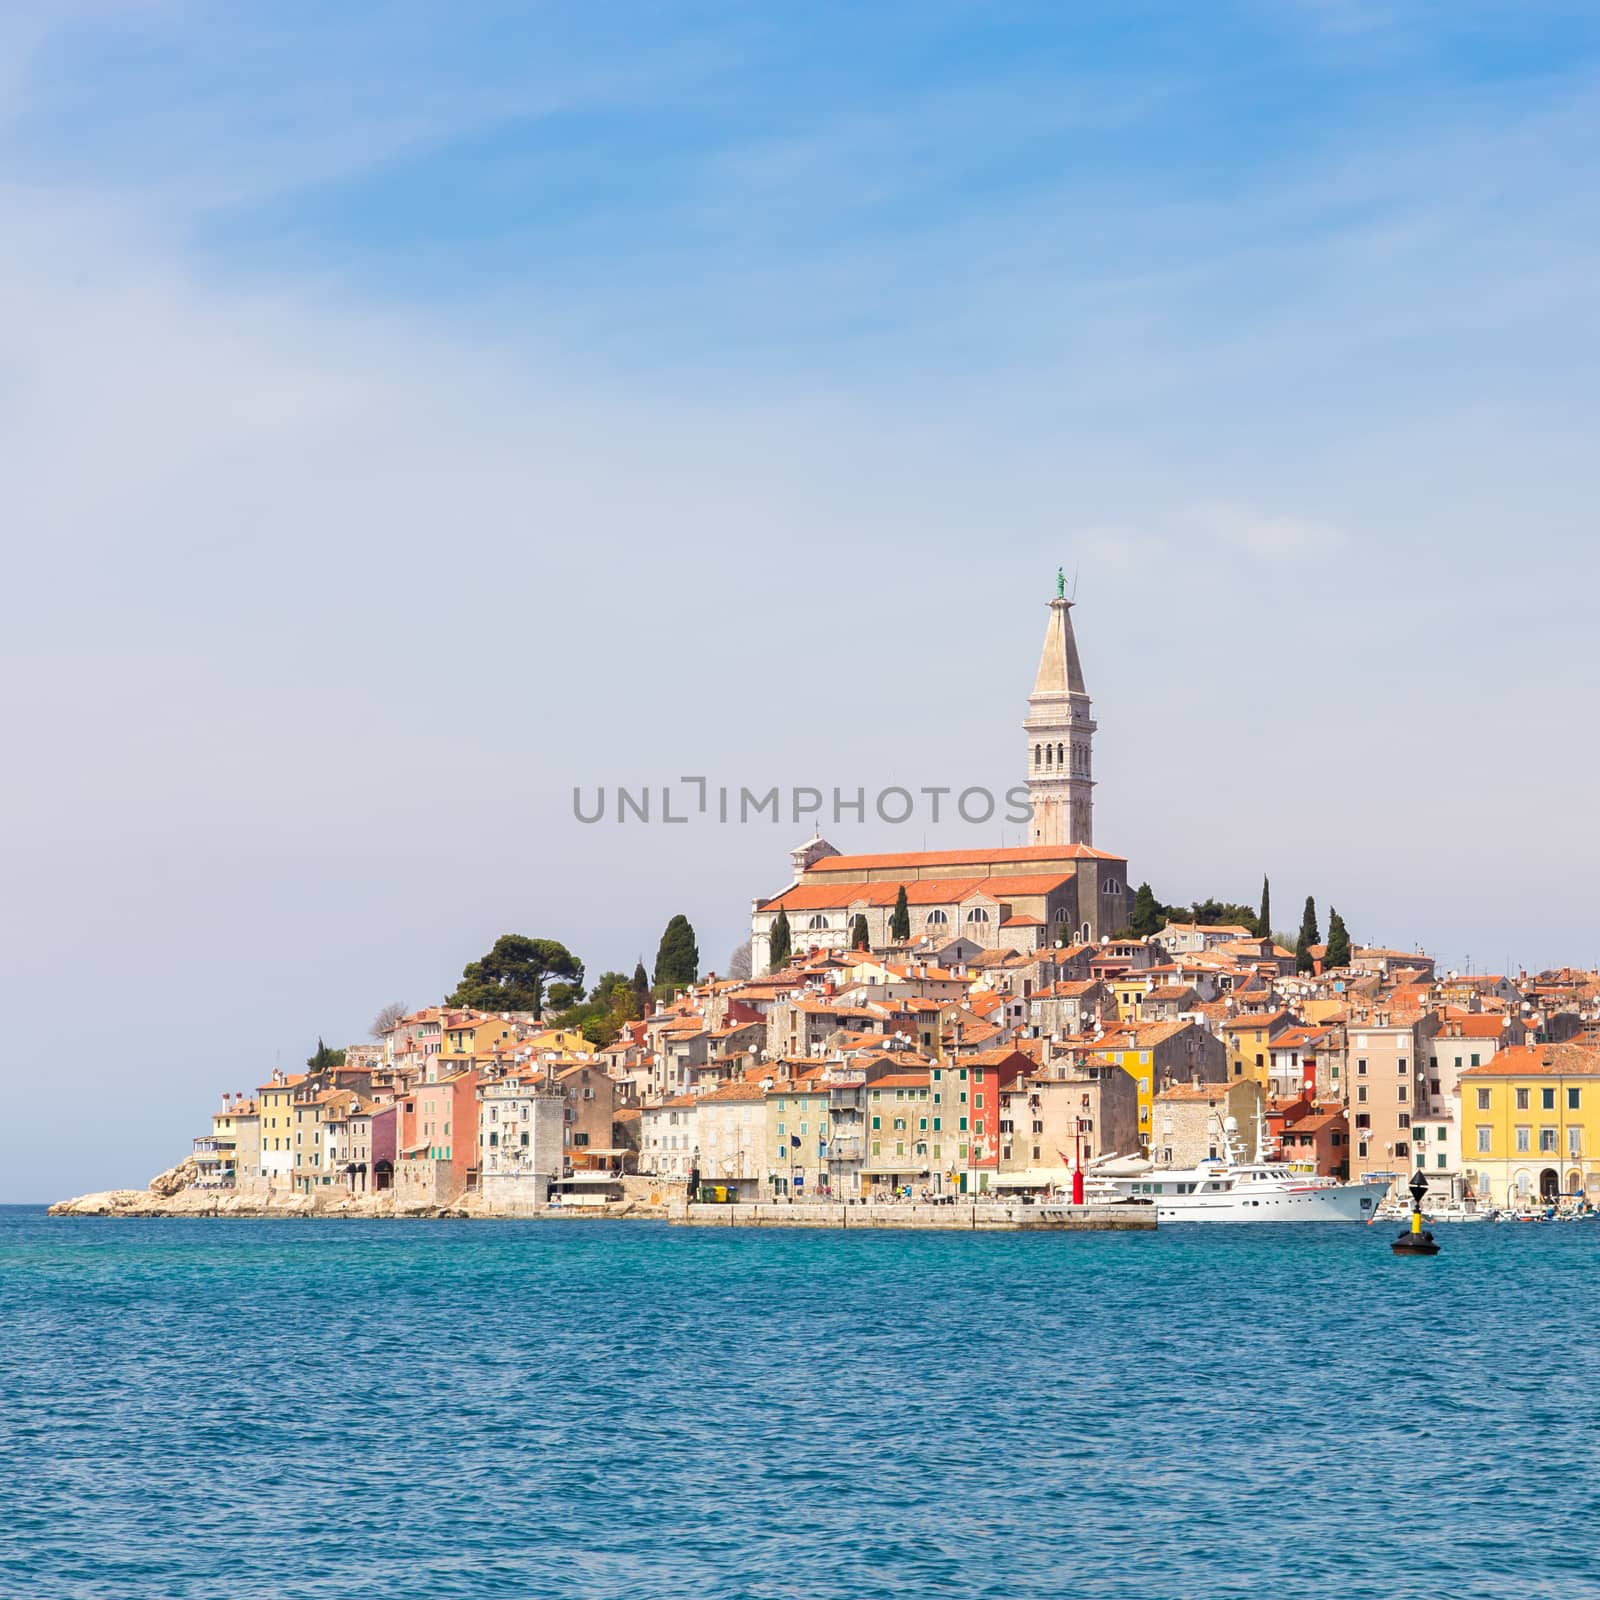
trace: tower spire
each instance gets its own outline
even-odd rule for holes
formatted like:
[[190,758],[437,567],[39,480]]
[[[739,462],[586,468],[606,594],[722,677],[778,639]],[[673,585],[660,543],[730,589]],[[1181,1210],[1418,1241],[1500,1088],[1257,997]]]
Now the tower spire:
[[1096,727],[1085,683],[1070,613],[1075,603],[1066,597],[1064,569],[1057,568],[1057,595],[1050,603],[1044,644],[1024,726],[1028,742],[1028,784],[1032,809],[1032,843],[1093,845],[1092,740]]

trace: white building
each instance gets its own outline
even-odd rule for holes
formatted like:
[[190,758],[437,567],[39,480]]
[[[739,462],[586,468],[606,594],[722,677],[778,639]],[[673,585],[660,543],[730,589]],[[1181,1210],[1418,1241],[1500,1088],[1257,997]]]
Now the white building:
[[691,1172],[697,1170],[696,1099],[687,1095],[679,1095],[641,1108],[639,1167],[641,1173],[681,1182],[687,1180]]
[[484,1199],[502,1206],[531,1206],[546,1203],[551,1183],[564,1175],[564,1126],[566,1099],[562,1092],[545,1084],[506,1079],[484,1084],[479,1091],[479,1188]]

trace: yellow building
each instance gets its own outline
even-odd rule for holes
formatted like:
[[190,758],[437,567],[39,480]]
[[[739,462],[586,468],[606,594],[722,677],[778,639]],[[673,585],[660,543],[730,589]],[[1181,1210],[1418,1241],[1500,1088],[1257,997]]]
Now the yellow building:
[[1508,1047],[1483,1064],[1463,1069],[1459,1078],[1462,1167],[1478,1198],[1498,1206],[1584,1196],[1596,1204],[1600,1197],[1600,1051],[1570,1044]]
[[1142,1000],[1153,985],[1151,980],[1144,972],[1113,977],[1108,984],[1116,1004],[1117,1021],[1127,1024],[1142,1021]]
[[[577,1028],[551,1027],[526,1036],[522,1043],[537,1052],[555,1052],[561,1054],[581,1054],[590,1052],[595,1048]],[[479,1053],[486,1053],[495,1046],[490,1042],[479,1046]]]
[[1108,1031],[1091,1053],[1094,1059],[1117,1065],[1135,1081],[1140,1142],[1148,1150],[1152,1142],[1154,1096],[1168,1083],[1220,1082],[1228,1075],[1223,1045],[1205,1028],[1186,1020],[1121,1026]]
[[1233,1079],[1243,1077],[1252,1078],[1266,1090],[1269,1082],[1270,1045],[1278,1036],[1297,1025],[1296,1019],[1287,1011],[1280,1010],[1276,1012],[1236,1016],[1224,1022],[1220,1031],[1226,1049],[1228,1078]]
[[258,1087],[257,1094],[260,1111],[260,1178],[267,1187],[287,1189],[293,1187],[295,1116],[295,1102],[303,1092],[306,1074],[287,1076],[275,1072],[273,1080]]

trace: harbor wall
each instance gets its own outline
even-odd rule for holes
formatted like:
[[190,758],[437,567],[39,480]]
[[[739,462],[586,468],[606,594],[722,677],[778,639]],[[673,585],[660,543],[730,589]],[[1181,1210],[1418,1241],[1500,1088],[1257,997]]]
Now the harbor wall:
[[1038,1206],[981,1201],[976,1203],[938,1204],[910,1202],[870,1203],[742,1203],[698,1204],[674,1207],[669,1218],[675,1225],[736,1227],[851,1228],[888,1228],[957,1231],[1031,1231],[1152,1230],[1157,1226],[1154,1206],[1094,1205],[1052,1207],[1048,1213]]

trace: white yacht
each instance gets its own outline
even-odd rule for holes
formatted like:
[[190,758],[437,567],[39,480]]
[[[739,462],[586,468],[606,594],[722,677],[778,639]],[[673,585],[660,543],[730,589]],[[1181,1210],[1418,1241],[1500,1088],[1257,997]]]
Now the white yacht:
[[1262,1119],[1257,1118],[1255,1159],[1246,1161],[1236,1119],[1228,1116],[1222,1124],[1222,1157],[1205,1160],[1192,1169],[1158,1168],[1143,1158],[1108,1157],[1086,1169],[1086,1200],[1153,1204],[1159,1222],[1353,1222],[1370,1220],[1390,1186],[1387,1177],[1351,1183],[1320,1175],[1306,1165],[1265,1158]]

